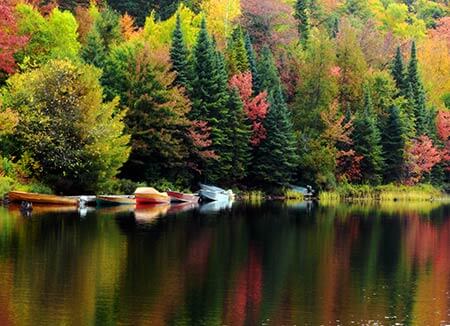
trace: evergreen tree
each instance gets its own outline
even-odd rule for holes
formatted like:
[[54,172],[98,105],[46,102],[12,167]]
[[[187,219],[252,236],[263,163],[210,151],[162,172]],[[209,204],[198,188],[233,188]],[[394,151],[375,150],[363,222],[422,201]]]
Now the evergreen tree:
[[403,59],[400,48],[398,46],[395,58],[392,64],[391,73],[395,81],[398,90],[398,94],[401,96],[402,95],[406,96],[408,89],[408,84],[406,80],[405,79],[405,70],[403,62]]
[[242,30],[239,26],[234,29],[230,39],[228,43],[227,49],[228,69],[229,75],[232,76],[239,73],[242,73],[249,70],[249,61],[245,44],[244,36]]
[[268,47],[264,47],[261,52],[260,59],[258,62],[258,75],[261,76],[259,88],[257,89],[257,93],[258,93],[264,90],[268,91],[268,93],[273,92],[281,85],[281,81],[276,67],[274,61],[272,53]]
[[230,173],[226,176],[221,176],[226,178],[225,180],[234,184],[243,179],[247,174],[251,158],[251,150],[250,143],[251,131],[250,127],[246,122],[246,117],[243,109],[243,105],[238,92],[236,89],[231,89],[227,106],[229,111],[228,119],[226,123],[230,141],[228,150],[230,153]]
[[173,33],[172,41],[172,45],[170,51],[170,56],[173,67],[173,69],[177,74],[175,82],[189,90],[189,82],[191,74],[191,69],[189,59],[189,53],[186,45],[181,27],[181,19],[179,15],[177,15],[176,20],[176,25],[175,29]]
[[207,31],[205,19],[202,19],[201,28],[194,48],[193,57],[193,73],[192,90],[190,96],[192,103],[192,108],[190,115],[190,120],[197,120],[206,121],[211,129],[211,136],[212,144],[210,150],[215,151],[220,157],[217,162],[213,162],[208,165],[205,172],[206,178],[212,181],[216,181],[228,173],[230,168],[228,153],[224,152],[222,154],[222,149],[227,148],[229,140],[228,137],[229,133],[224,128],[223,122],[227,119],[228,115],[227,104],[228,99],[227,84],[227,74],[223,57],[215,48],[215,43],[210,37]]
[[377,120],[375,116],[371,96],[368,90],[365,90],[365,101],[364,110],[363,110],[357,114],[353,124],[354,128],[352,138],[355,151],[364,158],[360,161],[361,167],[361,172],[363,180],[375,184],[379,184],[382,180],[383,157],[382,155],[383,149],[381,145],[381,135],[377,125]]
[[385,161],[384,178],[385,182],[392,182],[399,181],[402,175],[402,172],[404,160],[404,149],[405,145],[403,135],[403,127],[399,109],[394,105],[390,110],[384,130],[382,143],[383,145],[383,154]]
[[305,46],[307,43],[309,37],[310,29],[310,24],[308,12],[308,5],[307,0],[297,0],[295,6],[295,12],[294,16],[298,21],[298,30],[301,40],[302,44]]
[[81,55],[82,58],[86,63],[91,64],[99,68],[103,68],[106,60],[107,55],[105,47],[103,41],[100,36],[100,35],[94,27],[87,37],[87,41],[86,45],[82,48]]
[[260,89],[260,84],[261,84],[257,66],[256,56],[253,47],[251,40],[251,39],[248,33],[246,33],[245,38],[245,45],[250,71],[252,75],[252,83],[253,93],[256,94],[258,89]]
[[253,167],[253,174],[256,180],[267,186],[278,186],[290,182],[298,162],[298,157],[296,151],[296,141],[290,115],[280,85],[276,89],[270,92],[269,99],[271,105],[265,120],[264,124],[267,134],[257,151]]

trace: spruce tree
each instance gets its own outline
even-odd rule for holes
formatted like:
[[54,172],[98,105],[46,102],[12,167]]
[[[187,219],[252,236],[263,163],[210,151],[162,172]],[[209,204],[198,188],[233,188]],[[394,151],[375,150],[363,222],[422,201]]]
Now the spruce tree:
[[399,110],[396,106],[392,106],[388,115],[383,135],[383,154],[385,161],[384,178],[385,182],[393,182],[398,181],[401,179],[404,160],[404,148],[405,146],[403,134],[403,127]]
[[261,82],[260,81],[259,73],[258,73],[256,57],[250,37],[248,33],[246,33],[245,36],[245,46],[247,54],[249,65],[250,70],[252,75],[252,86],[254,94],[256,94],[258,89],[260,89]]
[[417,136],[424,135],[424,134],[428,135],[428,122],[426,104],[426,99],[425,92],[420,76],[418,69],[418,61],[417,56],[416,45],[413,41],[411,49],[411,56],[408,67],[407,76],[407,81],[409,88],[409,100],[414,109],[415,123],[415,127]]
[[249,70],[250,66],[245,45],[244,34],[243,36],[242,28],[238,26],[234,29],[227,46],[228,70],[230,76],[240,73],[242,73]]
[[407,94],[408,88],[408,84],[405,77],[405,70],[403,62],[403,59],[400,48],[398,46],[395,58],[392,64],[391,73],[396,84],[398,91],[398,95],[402,96],[400,95],[406,96]]
[[298,156],[296,152],[296,141],[290,115],[280,85],[275,90],[271,91],[269,97],[270,107],[264,123],[266,131],[266,137],[262,142],[255,155],[256,155],[252,169],[254,178],[266,186],[279,186],[291,182],[296,167],[298,163]]
[[190,95],[192,107],[189,117],[192,120],[197,120],[206,121],[211,129],[211,136],[212,144],[210,149],[216,152],[220,157],[217,161],[211,162],[207,166],[205,172],[205,177],[210,181],[216,181],[228,173],[230,169],[228,153],[222,149],[227,148],[229,140],[228,135],[230,134],[225,129],[224,122],[228,118],[227,102],[228,98],[227,85],[227,74],[223,57],[215,48],[215,43],[210,37],[207,31],[205,18],[203,19],[194,49],[193,56],[193,72],[192,89]]
[[190,64],[189,59],[189,54],[184,38],[181,26],[181,21],[179,13],[176,18],[176,26],[172,38],[172,45],[170,51],[170,56],[173,68],[177,75],[175,82],[179,85],[185,87],[185,89],[189,90],[189,82],[191,74]]
[[310,29],[310,25],[308,11],[308,5],[307,0],[297,0],[295,6],[295,13],[294,15],[298,22],[298,31],[300,36],[301,42],[304,46],[306,45],[309,37]]
[[261,92],[261,91],[265,90],[269,93],[276,90],[281,85],[281,81],[276,67],[274,61],[272,53],[268,47],[264,47],[261,52],[260,56],[260,60],[258,62],[258,73],[260,77],[260,84],[258,90],[257,88],[257,93]]
[[81,52],[81,56],[84,62],[88,63],[100,68],[104,68],[107,56],[106,49],[102,39],[96,28],[93,28],[89,34],[88,33],[86,45],[82,48]]
[[230,172],[227,176],[221,176],[230,183],[235,184],[243,179],[247,174],[251,158],[251,149],[250,144],[251,130],[250,126],[246,123],[246,117],[243,108],[243,104],[236,88],[229,91],[229,98],[227,107],[229,111],[228,118],[226,122],[226,128],[229,133],[230,142],[229,143],[230,147],[228,148],[230,161]]
[[364,158],[361,161],[361,171],[363,180],[375,184],[379,184],[382,180],[383,156],[383,149],[381,143],[381,135],[377,125],[377,120],[374,111],[370,93],[366,88],[365,93],[365,98],[364,109],[357,114],[353,124],[354,128],[352,136],[355,151]]

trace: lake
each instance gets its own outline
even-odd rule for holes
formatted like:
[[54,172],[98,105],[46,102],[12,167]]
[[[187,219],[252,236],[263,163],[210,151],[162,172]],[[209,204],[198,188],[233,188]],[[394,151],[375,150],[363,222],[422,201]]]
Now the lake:
[[23,215],[16,209],[0,208],[0,325],[112,325],[352,325],[450,325],[450,206],[437,203],[392,203],[380,205],[317,205],[302,203],[269,202],[257,204],[210,205],[197,208],[178,206],[170,208],[164,206],[134,211],[125,207],[78,212],[36,209],[31,215]]

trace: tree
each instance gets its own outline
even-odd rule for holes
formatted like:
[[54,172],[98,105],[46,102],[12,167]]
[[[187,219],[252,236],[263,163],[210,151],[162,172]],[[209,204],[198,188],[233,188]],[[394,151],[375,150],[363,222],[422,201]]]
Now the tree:
[[22,51],[17,54],[22,60],[27,56],[31,64],[41,64],[46,62],[51,59],[69,59],[73,61],[78,60],[79,51],[81,47],[77,37],[78,24],[74,16],[68,11],[61,11],[57,8],[53,9],[49,15],[45,17],[41,15],[38,10],[29,5],[21,3],[17,5],[16,9],[18,17],[18,26],[20,35],[29,35],[29,41]]
[[399,109],[394,105],[390,110],[386,123],[382,139],[383,151],[383,156],[385,160],[384,179],[385,182],[390,182],[399,181],[403,175],[404,155],[405,143],[403,137],[403,127]]
[[298,22],[298,29],[302,44],[306,46],[308,39],[310,31],[310,23],[309,19],[307,1],[305,0],[296,0],[295,7],[295,13],[294,15]]
[[173,33],[172,44],[170,51],[171,62],[174,70],[177,74],[175,82],[186,89],[189,90],[190,85],[191,67],[189,59],[189,54],[184,38],[183,33],[181,29],[181,19],[179,13],[176,19],[176,25],[175,29]]
[[267,114],[269,106],[267,99],[267,92],[264,91],[253,97],[252,94],[252,75],[249,71],[245,73],[236,75],[230,79],[230,87],[238,90],[241,99],[243,103],[244,111],[248,120],[252,126],[252,136],[250,141],[253,146],[258,146],[266,137],[266,131],[263,125],[263,122]]
[[231,141],[229,143],[230,147],[224,151],[221,152],[221,155],[229,153],[230,165],[229,174],[221,178],[228,183],[235,184],[243,179],[247,175],[251,157],[250,146],[250,136],[251,134],[250,127],[246,122],[242,101],[239,96],[238,90],[235,88],[231,88],[228,103],[229,115],[228,119],[225,123],[227,129],[230,133],[228,137]]
[[358,155],[362,156],[362,160],[360,161],[361,175],[364,181],[367,181],[374,184],[379,184],[382,180],[383,159],[382,154],[381,135],[378,127],[376,118],[374,114],[374,110],[370,93],[366,88],[365,95],[365,100],[364,109],[360,112],[357,113],[353,123],[354,130],[353,131],[352,138],[355,151]]
[[282,92],[280,85],[275,89],[270,91],[269,99],[270,107],[263,125],[267,132],[267,136],[261,143],[255,155],[256,155],[253,165],[252,173],[256,180],[269,187],[284,185],[291,181],[298,163],[298,156],[296,152],[296,141],[289,111],[287,107]]
[[229,140],[228,138],[229,132],[223,129],[223,121],[227,121],[228,113],[227,105],[228,99],[227,74],[223,56],[216,51],[215,44],[211,39],[207,31],[205,18],[203,19],[197,41],[193,51],[193,71],[192,90],[190,94],[190,98],[192,102],[192,109],[189,115],[191,120],[206,121],[211,129],[211,137],[212,143],[210,150],[216,152],[220,157],[217,161],[208,165],[205,171],[205,177],[211,181],[216,181],[223,177],[228,172],[230,167],[226,157],[221,157],[221,148],[228,146]]
[[81,54],[82,59],[87,63],[95,66],[99,68],[103,68],[107,57],[107,50],[99,33],[96,28],[93,28],[87,36],[86,43],[82,49]]
[[260,83],[260,79],[257,67],[257,62],[256,57],[251,40],[251,39],[248,33],[246,33],[245,36],[245,47],[246,49],[249,66],[250,71],[252,75],[252,89],[255,94],[257,90],[261,88]]
[[104,71],[103,83],[109,99],[120,95],[122,105],[128,109],[126,119],[127,130],[131,135],[131,141],[132,149],[130,158],[122,170],[122,175],[130,179],[138,181],[156,182],[164,178],[172,182],[176,182],[178,178],[184,178],[189,156],[189,142],[188,137],[191,124],[187,117],[190,107],[190,103],[179,86],[174,85],[175,73],[170,72],[169,58],[168,53],[151,51],[147,45],[136,45],[124,44],[113,49],[108,58]]
[[434,146],[432,141],[427,135],[423,135],[413,140],[411,145],[408,148],[406,154],[406,174],[405,183],[409,185],[415,184],[421,181],[424,174],[432,172],[433,167],[437,165],[442,160],[441,151]]
[[127,13],[126,13],[120,17],[120,23],[121,33],[124,40],[128,41],[132,39],[138,35],[137,28],[135,27],[135,23],[134,18]]
[[395,81],[397,89],[398,89],[398,95],[402,96],[400,95],[406,96],[408,89],[408,83],[406,79],[405,81],[405,69],[404,67],[402,54],[400,48],[398,46],[395,58],[392,64],[391,71],[391,73]]
[[233,31],[229,40],[227,47],[227,62],[228,72],[230,76],[245,72],[250,69],[248,54],[246,48],[243,31],[241,27],[236,27]]
[[28,36],[19,36],[16,19],[13,13],[13,6],[3,2],[0,6],[0,77],[0,81],[4,74],[11,74],[15,72],[16,64],[14,55],[25,46],[28,40]]
[[408,69],[407,80],[409,88],[408,97],[410,102],[414,109],[415,123],[415,128],[418,136],[428,134],[429,129],[427,112],[426,105],[425,91],[419,74],[418,68],[418,64],[416,46],[414,41],[411,48],[411,57],[409,62]]
[[357,38],[357,31],[352,27],[348,21],[343,21],[340,28],[337,38],[337,49],[336,53],[337,61],[337,65],[340,69],[339,80],[339,98],[340,104],[343,108],[350,107],[354,107],[360,103],[363,97],[363,85],[367,69],[366,62]]
[[28,157],[29,167],[33,176],[44,182],[58,192],[71,193],[104,191],[128,157],[129,149],[127,145],[129,137],[123,135],[124,124],[122,120],[125,114],[117,108],[117,101],[103,103],[103,93],[99,82],[100,72],[91,67],[62,60],[51,61],[32,71],[15,75],[8,80],[5,104],[20,115],[20,120],[14,133],[14,140],[21,149],[19,155]]

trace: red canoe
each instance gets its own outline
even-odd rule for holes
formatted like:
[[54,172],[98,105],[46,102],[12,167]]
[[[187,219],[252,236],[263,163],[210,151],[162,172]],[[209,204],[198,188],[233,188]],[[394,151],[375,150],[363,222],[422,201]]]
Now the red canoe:
[[172,201],[175,202],[183,202],[196,203],[199,201],[199,197],[197,195],[193,194],[187,194],[179,192],[169,191],[167,193]]

